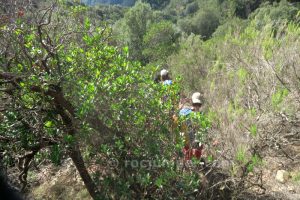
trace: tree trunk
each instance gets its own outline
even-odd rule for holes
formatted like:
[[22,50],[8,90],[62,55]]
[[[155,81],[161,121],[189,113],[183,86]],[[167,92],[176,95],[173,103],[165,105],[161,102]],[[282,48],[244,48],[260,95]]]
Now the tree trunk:
[[[32,86],[30,90],[37,92],[41,92],[49,96],[53,97],[53,104],[55,105],[57,113],[59,113],[64,123],[67,128],[68,132],[66,132],[66,135],[75,136],[78,130],[76,129],[74,124],[75,110],[71,103],[65,98],[61,88],[57,85],[52,85],[52,87],[45,91],[39,86]],[[100,195],[94,182],[88,172],[86,167],[77,141],[75,141],[69,149],[69,154],[84,183],[86,188],[91,196],[95,200],[100,199]]]
[[76,143],[70,148],[69,156],[70,156],[84,183],[89,193],[94,200],[99,199],[99,194],[97,190],[96,186],[93,181],[86,168],[79,148],[78,143],[74,142]]

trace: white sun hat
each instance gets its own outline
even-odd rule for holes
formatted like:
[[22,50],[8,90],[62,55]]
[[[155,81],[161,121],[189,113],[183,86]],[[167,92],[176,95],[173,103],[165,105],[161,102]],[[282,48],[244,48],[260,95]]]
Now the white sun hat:
[[169,75],[167,74],[169,73],[168,70],[164,69],[160,71],[160,75],[163,76]]
[[199,92],[195,92],[194,94],[193,92],[192,99],[192,103],[197,103],[202,104],[201,98],[201,94]]

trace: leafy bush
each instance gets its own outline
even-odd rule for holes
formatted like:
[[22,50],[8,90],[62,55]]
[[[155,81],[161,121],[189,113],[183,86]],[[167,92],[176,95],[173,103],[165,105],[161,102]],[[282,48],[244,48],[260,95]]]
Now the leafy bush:
[[204,39],[206,39],[210,38],[213,33],[219,25],[219,17],[216,13],[211,10],[200,10],[194,17],[187,19],[185,19],[178,21],[178,23],[182,30],[188,34],[194,33],[195,34],[201,35]]
[[177,47],[177,40],[179,36],[179,35],[176,31],[173,24],[170,22],[166,21],[162,21],[157,23],[153,23],[149,28],[143,40],[144,40],[145,49],[143,50],[143,54],[149,61],[154,62],[162,60],[164,60],[170,55],[176,51]]
[[[20,180],[23,186],[23,191],[27,186],[27,175],[31,167],[30,162],[49,158],[57,165],[61,164],[61,159],[70,157],[79,173],[89,193],[93,199],[139,199],[150,198],[159,199],[195,196],[204,195],[200,192],[202,176],[197,170],[187,173],[183,171],[181,150],[183,146],[181,142],[176,143],[175,138],[180,138],[178,129],[173,129],[172,115],[176,114],[178,98],[180,87],[174,78],[174,84],[168,87],[153,82],[152,77],[157,68],[153,66],[144,67],[139,62],[129,61],[128,56],[128,48],[119,49],[108,44],[109,30],[101,27],[95,27],[89,18],[85,17],[80,20],[86,11],[86,7],[72,7],[69,12],[65,12],[68,8],[61,4],[55,4],[37,13],[39,20],[33,20],[29,12],[25,17],[1,26],[1,41],[5,42],[6,50],[12,56],[8,62],[6,54],[0,54],[1,69],[0,76],[2,89],[1,98],[6,104],[5,109],[1,110],[0,134],[1,138],[1,152],[10,152],[8,156],[15,164],[19,158],[20,165]],[[205,115],[201,115],[198,119],[201,129],[199,135],[204,137],[204,133],[208,130],[209,124]],[[160,102],[167,92],[168,96],[167,101]],[[195,162],[195,168],[200,168],[199,162]]]
[[147,29],[150,24],[153,20],[153,13],[151,8],[149,4],[139,2],[134,5],[125,15],[125,21],[126,25],[128,28],[128,42],[130,57],[135,60],[138,60],[144,63],[148,62],[147,61],[144,57],[143,58],[142,51],[144,47],[143,42],[143,38],[147,31]]
[[254,12],[251,14],[250,18],[256,20],[258,29],[260,29],[268,24],[270,24],[275,27],[279,27],[282,22],[297,22],[297,18],[296,17],[298,11],[299,13],[299,9],[297,7],[293,6],[286,1],[282,1],[279,3],[274,3],[273,5],[269,4],[267,4],[258,9]]
[[165,7],[165,6],[169,4],[170,0],[142,0],[145,2],[150,4],[152,8],[153,7],[155,9],[161,9]]
[[186,6],[185,14],[188,15],[195,13],[199,8],[198,3],[197,2],[193,2],[189,4]]

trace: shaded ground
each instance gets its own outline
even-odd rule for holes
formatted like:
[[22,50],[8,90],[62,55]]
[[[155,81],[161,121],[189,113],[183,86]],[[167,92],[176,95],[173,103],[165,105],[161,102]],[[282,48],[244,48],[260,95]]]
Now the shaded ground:
[[68,199],[79,200],[92,200],[82,181],[78,173],[73,165],[70,160],[66,160],[63,165],[58,167],[51,164],[46,167],[43,167],[43,170],[37,173],[37,172],[32,173],[29,177],[29,182],[32,186],[31,192],[26,199],[45,200],[64,200]]
[[[43,167],[43,170],[29,174],[29,183],[32,187],[30,194],[26,199],[47,200],[60,200],[68,199],[89,200],[91,199],[80,178],[75,168],[70,160],[66,160],[62,166],[58,167],[50,164],[46,167]],[[293,162],[293,166],[289,162],[284,165],[282,163],[284,159],[278,159],[269,157],[265,159],[265,165],[263,178],[264,186],[266,190],[265,194],[260,195],[254,191],[242,194],[239,199],[242,200],[250,199],[265,200],[300,200],[300,164]],[[281,183],[276,180],[276,172],[280,169],[285,169],[290,173],[290,177],[286,183]],[[229,196],[228,199],[232,199]]]

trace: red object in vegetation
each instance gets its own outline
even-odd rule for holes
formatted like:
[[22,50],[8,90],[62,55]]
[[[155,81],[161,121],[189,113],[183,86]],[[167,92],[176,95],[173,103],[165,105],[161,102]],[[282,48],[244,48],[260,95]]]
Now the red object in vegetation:
[[24,9],[23,11],[22,9],[18,11],[18,17],[23,17],[24,15]]
[[200,159],[202,154],[203,146],[204,148],[203,143],[200,147],[196,148],[191,148],[187,145],[183,148],[184,160],[191,160],[194,156],[196,159]]

